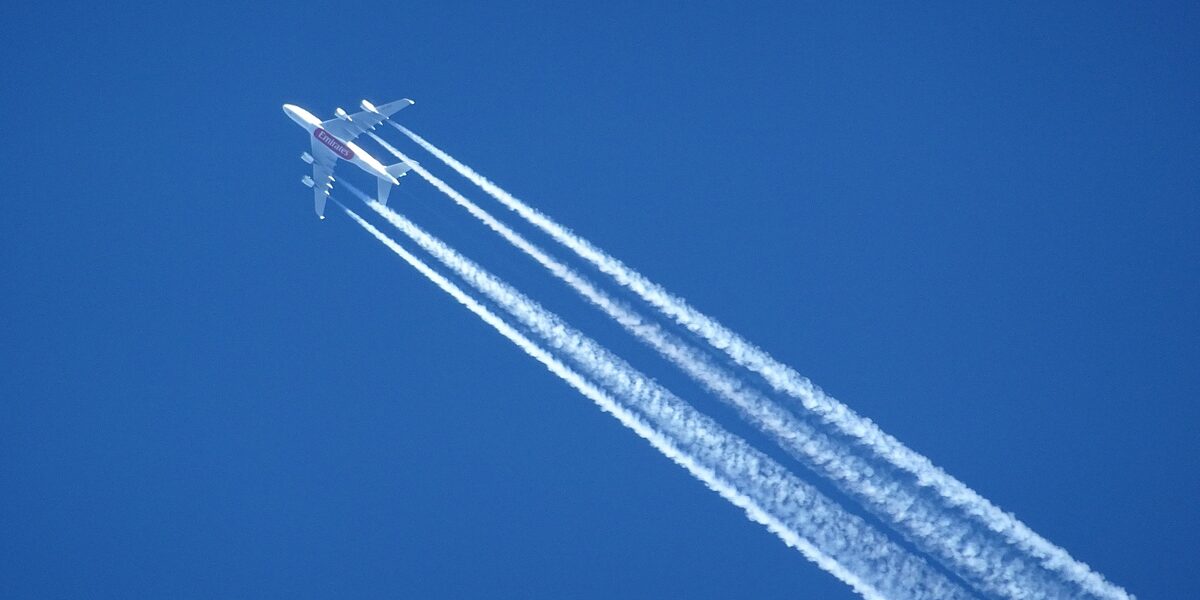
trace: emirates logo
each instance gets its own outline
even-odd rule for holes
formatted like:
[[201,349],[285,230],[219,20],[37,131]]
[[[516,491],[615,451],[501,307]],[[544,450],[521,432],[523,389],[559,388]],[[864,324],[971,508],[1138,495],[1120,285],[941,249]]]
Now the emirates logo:
[[321,128],[316,128],[313,133],[316,138],[330,148],[340,157],[345,160],[350,160],[354,158],[354,152],[344,144],[328,132]]

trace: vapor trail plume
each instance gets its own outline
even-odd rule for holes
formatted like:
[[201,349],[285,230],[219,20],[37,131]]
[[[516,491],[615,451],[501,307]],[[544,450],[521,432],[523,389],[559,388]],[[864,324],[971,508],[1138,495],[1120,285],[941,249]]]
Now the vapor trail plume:
[[680,451],[713,472],[766,514],[772,516],[799,540],[806,540],[812,550],[830,561],[823,563],[802,546],[796,546],[812,560],[861,593],[893,598],[966,598],[971,596],[920,559],[908,553],[860,519],[846,511],[738,437],[730,433],[537,304],[402,217],[388,210],[349,185],[345,186],[374,208],[393,214],[393,223],[433,256],[544,339],[556,351],[566,355],[593,378],[612,390],[627,405],[665,436],[676,441]]
[[1004,511],[881,429],[877,425],[826,394],[806,378],[710,317],[693,308],[686,302],[537,210],[531,207],[405,127],[390,121],[395,128],[493,197],[675,321],[703,338],[711,345],[727,354],[735,363],[762,376],[774,389],[798,400],[802,406],[841,433],[850,437],[893,466],[914,476],[918,484],[934,490],[950,506],[961,510],[1012,545],[1036,560],[1047,570],[1057,573],[1089,594],[1101,598],[1132,598],[1123,588],[1111,583],[1084,563],[1075,559],[1065,550],[1042,537],[1014,516]]
[[[856,498],[915,545],[937,558],[943,565],[989,593],[1008,598],[1063,598],[1069,594],[1060,581],[1052,578],[976,525],[950,513],[909,484],[879,471],[843,443],[835,441],[742,382],[703,354],[599,289],[595,285],[521,236],[423,168],[413,167],[416,172],[498,234],[558,277],[622,326],[727,403],[787,452],[816,472],[832,479],[839,488]],[[412,236],[411,229],[393,212],[359,193],[360,198],[390,222]],[[372,134],[375,139],[402,161],[412,163],[408,157]]]

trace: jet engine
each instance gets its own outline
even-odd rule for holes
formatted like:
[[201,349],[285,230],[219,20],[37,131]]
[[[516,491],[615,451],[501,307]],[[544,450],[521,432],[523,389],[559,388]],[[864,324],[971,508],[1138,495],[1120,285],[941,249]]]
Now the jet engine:
[[347,121],[351,121],[351,120],[347,112],[342,108],[340,107],[335,110],[335,115],[340,119]]
[[308,164],[313,164],[314,160],[313,156],[307,152],[303,152],[300,157],[304,162]]
[[310,175],[306,175],[302,177],[301,182],[307,187],[311,188],[316,184]]

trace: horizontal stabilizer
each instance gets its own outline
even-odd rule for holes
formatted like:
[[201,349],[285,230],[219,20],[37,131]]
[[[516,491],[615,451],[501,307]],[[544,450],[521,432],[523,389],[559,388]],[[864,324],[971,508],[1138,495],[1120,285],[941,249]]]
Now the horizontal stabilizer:
[[[385,171],[390,175],[398,180],[409,172],[414,164],[418,164],[414,161],[410,162],[402,161],[385,167]],[[379,177],[377,185],[377,200],[382,204],[386,205],[387,199],[392,187],[395,186]]]
[[391,190],[394,186],[389,182],[385,181],[382,179],[377,179],[377,201],[381,204],[386,205]]
[[[403,176],[412,169],[412,165],[406,162],[402,161],[395,164],[385,167],[386,172],[397,179]],[[417,164],[414,160],[411,164]]]

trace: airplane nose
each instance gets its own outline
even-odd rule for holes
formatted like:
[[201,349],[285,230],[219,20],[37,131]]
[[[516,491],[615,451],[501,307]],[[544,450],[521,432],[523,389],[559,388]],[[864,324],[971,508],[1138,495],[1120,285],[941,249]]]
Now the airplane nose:
[[304,112],[297,106],[290,104],[283,104],[282,107],[284,113],[297,123],[303,125],[305,124],[305,120],[303,117]]

